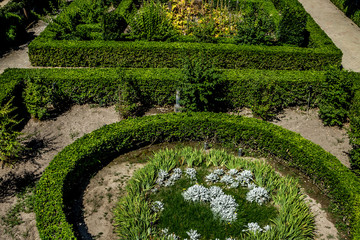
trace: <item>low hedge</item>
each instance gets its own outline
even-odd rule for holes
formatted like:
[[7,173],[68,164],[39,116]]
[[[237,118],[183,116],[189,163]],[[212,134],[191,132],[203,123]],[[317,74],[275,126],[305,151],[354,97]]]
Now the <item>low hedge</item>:
[[295,133],[269,123],[255,119],[236,116],[231,116],[227,114],[203,113],[181,114],[161,115],[132,119],[105,126],[77,140],[56,155],[43,174],[37,186],[36,191],[35,209],[38,229],[41,239],[76,239],[72,226],[67,222],[64,210],[64,195],[69,194],[68,190],[82,174],[86,173],[89,169],[98,166],[101,162],[117,153],[128,151],[140,146],[167,141],[201,141],[207,139],[211,139],[229,147],[237,147],[241,146],[259,151],[265,155],[271,155],[287,161],[291,165],[300,169],[328,192],[335,204],[343,210],[344,219],[350,222],[353,239],[360,239],[360,218],[359,211],[360,182],[358,178],[332,155],[324,150],[319,146],[307,140]]
[[[184,75],[180,69],[128,69],[124,70],[120,69],[7,69],[0,77],[0,84],[3,84],[5,91],[1,92],[0,97],[0,103],[14,95],[16,86],[20,87],[15,91],[21,96],[17,96],[18,102],[22,102],[21,93],[25,82],[29,79],[40,78],[49,86],[56,86],[59,91],[63,95],[61,99],[66,99],[75,104],[96,103],[103,105],[112,105],[118,103],[118,96],[119,92],[122,88],[124,78],[131,78],[136,80],[136,84],[140,90],[142,99],[147,106],[156,105],[173,105],[175,102],[175,90],[181,83]],[[260,106],[267,105],[269,112],[284,108],[290,106],[306,105],[308,100],[310,87],[312,87],[311,98],[311,106],[315,105],[322,90],[321,85],[325,78],[324,72],[308,71],[274,71],[252,70],[221,70],[221,76],[227,80],[226,102],[230,103],[229,108],[235,108],[250,107],[255,111]]]
[[337,6],[340,10],[344,12],[347,17],[348,17],[356,24],[360,27],[360,2],[356,0],[331,0],[332,3]]
[[149,42],[143,41],[127,42],[105,41],[57,41],[38,38],[29,44],[29,57],[32,65],[37,66],[70,67],[123,67],[146,68],[165,68],[181,67],[183,57],[192,57],[205,52],[217,68],[230,69],[248,68],[259,69],[306,70],[312,69],[317,70],[322,70],[325,66],[332,65],[340,66],[342,54],[341,51],[335,48],[303,48],[279,46],[270,47],[264,46],[239,45],[229,44],[195,43],[159,42]]

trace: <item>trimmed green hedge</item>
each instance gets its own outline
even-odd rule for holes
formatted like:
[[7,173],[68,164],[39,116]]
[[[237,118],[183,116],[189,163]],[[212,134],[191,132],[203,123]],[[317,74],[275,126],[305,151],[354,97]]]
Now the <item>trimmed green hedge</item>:
[[335,48],[302,48],[278,46],[273,47],[226,44],[199,43],[153,42],[140,41],[132,42],[98,41],[56,41],[39,38],[29,44],[29,55],[32,65],[37,66],[80,67],[117,67],[154,68],[164,68],[181,67],[185,56],[191,58],[201,53],[206,53],[217,68],[232,69],[244,68],[263,69],[302,70],[322,70],[325,66],[332,65],[340,66],[342,54],[341,51]]
[[245,146],[263,153],[265,156],[269,154],[287,161],[291,165],[300,169],[318,183],[322,185],[336,203],[343,211],[344,217],[350,221],[353,239],[360,239],[360,217],[359,213],[360,183],[358,178],[332,155],[324,150],[319,146],[307,140],[295,133],[269,123],[251,118],[210,113],[195,113],[191,114],[173,114],[159,115],[128,120],[106,126],[83,137],[68,146],[55,157],[43,174],[37,186],[36,193],[35,208],[38,230],[42,239],[76,239],[71,225],[67,222],[64,207],[63,195],[68,194],[67,190],[75,183],[79,176],[87,172],[89,168],[97,167],[103,161],[117,153],[129,151],[140,146],[167,141],[201,141],[205,139],[211,139],[229,147]]
[[[61,99],[67,99],[76,104],[93,103],[97,103],[103,105],[111,105],[118,102],[118,95],[123,86],[123,82],[124,78],[131,78],[136,80],[136,84],[140,90],[143,98],[147,105],[173,105],[175,102],[175,90],[181,83],[184,75],[180,69],[128,69],[124,70],[118,69],[7,69],[0,77],[0,84],[4,85],[4,89],[10,89],[0,93],[0,104],[15,94],[15,86],[20,86],[17,90],[19,102],[22,102],[21,96],[22,88],[27,79],[39,78],[46,82],[48,86],[56,86],[59,91],[63,95]],[[228,89],[226,93],[226,102],[230,103],[230,108],[250,107],[255,111],[262,105],[268,106],[268,111],[270,112],[290,106],[306,105],[308,100],[309,92],[309,87],[312,86],[311,105],[315,105],[322,90],[321,85],[325,78],[324,72],[308,71],[275,71],[253,70],[221,70],[221,76],[227,80]]]
[[[279,24],[280,33],[284,40],[290,44],[306,45],[305,41],[309,41],[308,48],[284,46],[262,46],[240,45],[220,43],[216,44],[212,43],[167,42],[125,41],[103,41],[99,40],[87,41],[54,40],[57,34],[55,28],[51,25],[29,45],[29,55],[32,65],[37,66],[82,67],[107,67],[164,68],[181,67],[182,59],[186,56],[193,57],[205,51],[217,68],[232,69],[244,68],[263,69],[302,70],[320,70],[329,65],[341,65],[342,53],[316,24],[310,15],[306,14],[303,8],[298,4],[280,6],[286,13],[292,9],[286,21],[282,19]],[[111,25],[110,21],[114,21],[124,28],[123,15],[134,6],[133,0],[127,0],[120,3],[119,7],[105,18],[105,39],[117,39],[120,33],[116,31],[116,27]],[[304,31],[309,31],[309,39],[304,39]],[[297,19],[295,24],[291,16]],[[298,37],[300,33],[302,37]]]
[[360,27],[360,2],[356,0],[331,0],[332,3],[337,6],[340,10],[344,12],[346,16],[347,16],[356,24]]

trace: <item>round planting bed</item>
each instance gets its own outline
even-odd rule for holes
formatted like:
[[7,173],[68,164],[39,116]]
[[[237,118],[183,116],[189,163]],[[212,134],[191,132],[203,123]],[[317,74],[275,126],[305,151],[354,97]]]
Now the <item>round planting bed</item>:
[[208,113],[180,113],[178,114],[168,114],[132,119],[105,126],[77,140],[72,144],[68,146],[56,156],[45,171],[37,186],[35,208],[37,219],[37,225],[41,239],[76,239],[75,233],[64,212],[64,198],[72,184],[76,182],[81,175],[92,169],[116,154],[132,150],[150,144],[168,141],[192,141],[210,140],[215,141],[229,147],[245,146],[266,155],[275,156],[300,169],[323,187],[331,197],[344,211],[344,215],[349,221],[351,225],[351,232],[353,239],[360,239],[360,180],[334,157],[319,146],[305,139],[298,134],[260,120],[224,114]]

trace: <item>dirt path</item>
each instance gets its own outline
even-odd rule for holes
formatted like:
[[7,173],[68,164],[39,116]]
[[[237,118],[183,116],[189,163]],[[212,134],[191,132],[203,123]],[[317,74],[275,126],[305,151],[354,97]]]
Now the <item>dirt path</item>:
[[302,4],[307,12],[312,16],[317,23],[326,33],[332,40],[335,44],[343,53],[342,65],[345,69],[360,72],[360,28],[348,18],[346,17],[344,13],[340,10],[328,0],[298,0]]
[[[0,57],[0,75],[7,68],[32,68],[29,58],[28,53],[28,45],[30,41],[20,46],[16,49],[9,52]],[[31,37],[30,38],[31,40],[37,36],[46,28],[47,24],[42,21],[40,21],[37,23],[31,28],[28,31]]]

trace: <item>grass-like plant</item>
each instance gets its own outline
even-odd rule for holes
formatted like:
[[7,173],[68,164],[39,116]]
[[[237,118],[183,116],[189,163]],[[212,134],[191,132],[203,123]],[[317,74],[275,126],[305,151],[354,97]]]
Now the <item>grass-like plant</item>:
[[[127,195],[120,199],[115,210],[115,226],[120,239],[165,239],[160,230],[167,228],[169,234],[174,233],[182,238],[189,237],[189,233],[202,235],[200,239],[230,238],[242,239],[314,239],[314,219],[307,206],[299,189],[297,179],[286,177],[281,177],[266,163],[259,161],[250,161],[227,154],[223,151],[213,150],[207,153],[187,147],[182,149],[166,150],[155,153],[146,166],[142,169],[137,171],[126,187]],[[177,167],[184,168],[191,166],[198,169],[197,181],[204,186],[208,186],[208,182],[204,181],[205,175],[209,173],[206,164],[211,159],[213,166],[219,166],[224,169],[250,170],[253,174],[254,183],[258,186],[266,189],[270,193],[271,203],[261,207],[255,203],[246,202],[245,195],[248,190],[244,188],[223,189],[226,194],[230,194],[235,198],[240,210],[237,212],[239,221],[225,223],[214,217],[207,205],[200,202],[196,203],[184,201],[181,194],[188,186],[195,183],[185,178],[181,178],[176,184],[171,187],[156,187],[158,174],[160,170],[168,172]],[[160,212],[155,212],[151,209],[152,203],[161,199],[164,204],[164,210]],[[261,232],[252,230],[257,228],[257,221],[262,228],[266,224],[270,224],[270,228]],[[154,193],[156,188],[158,189],[158,193]],[[189,216],[194,216],[191,221]],[[271,206],[277,206],[276,210]]]

